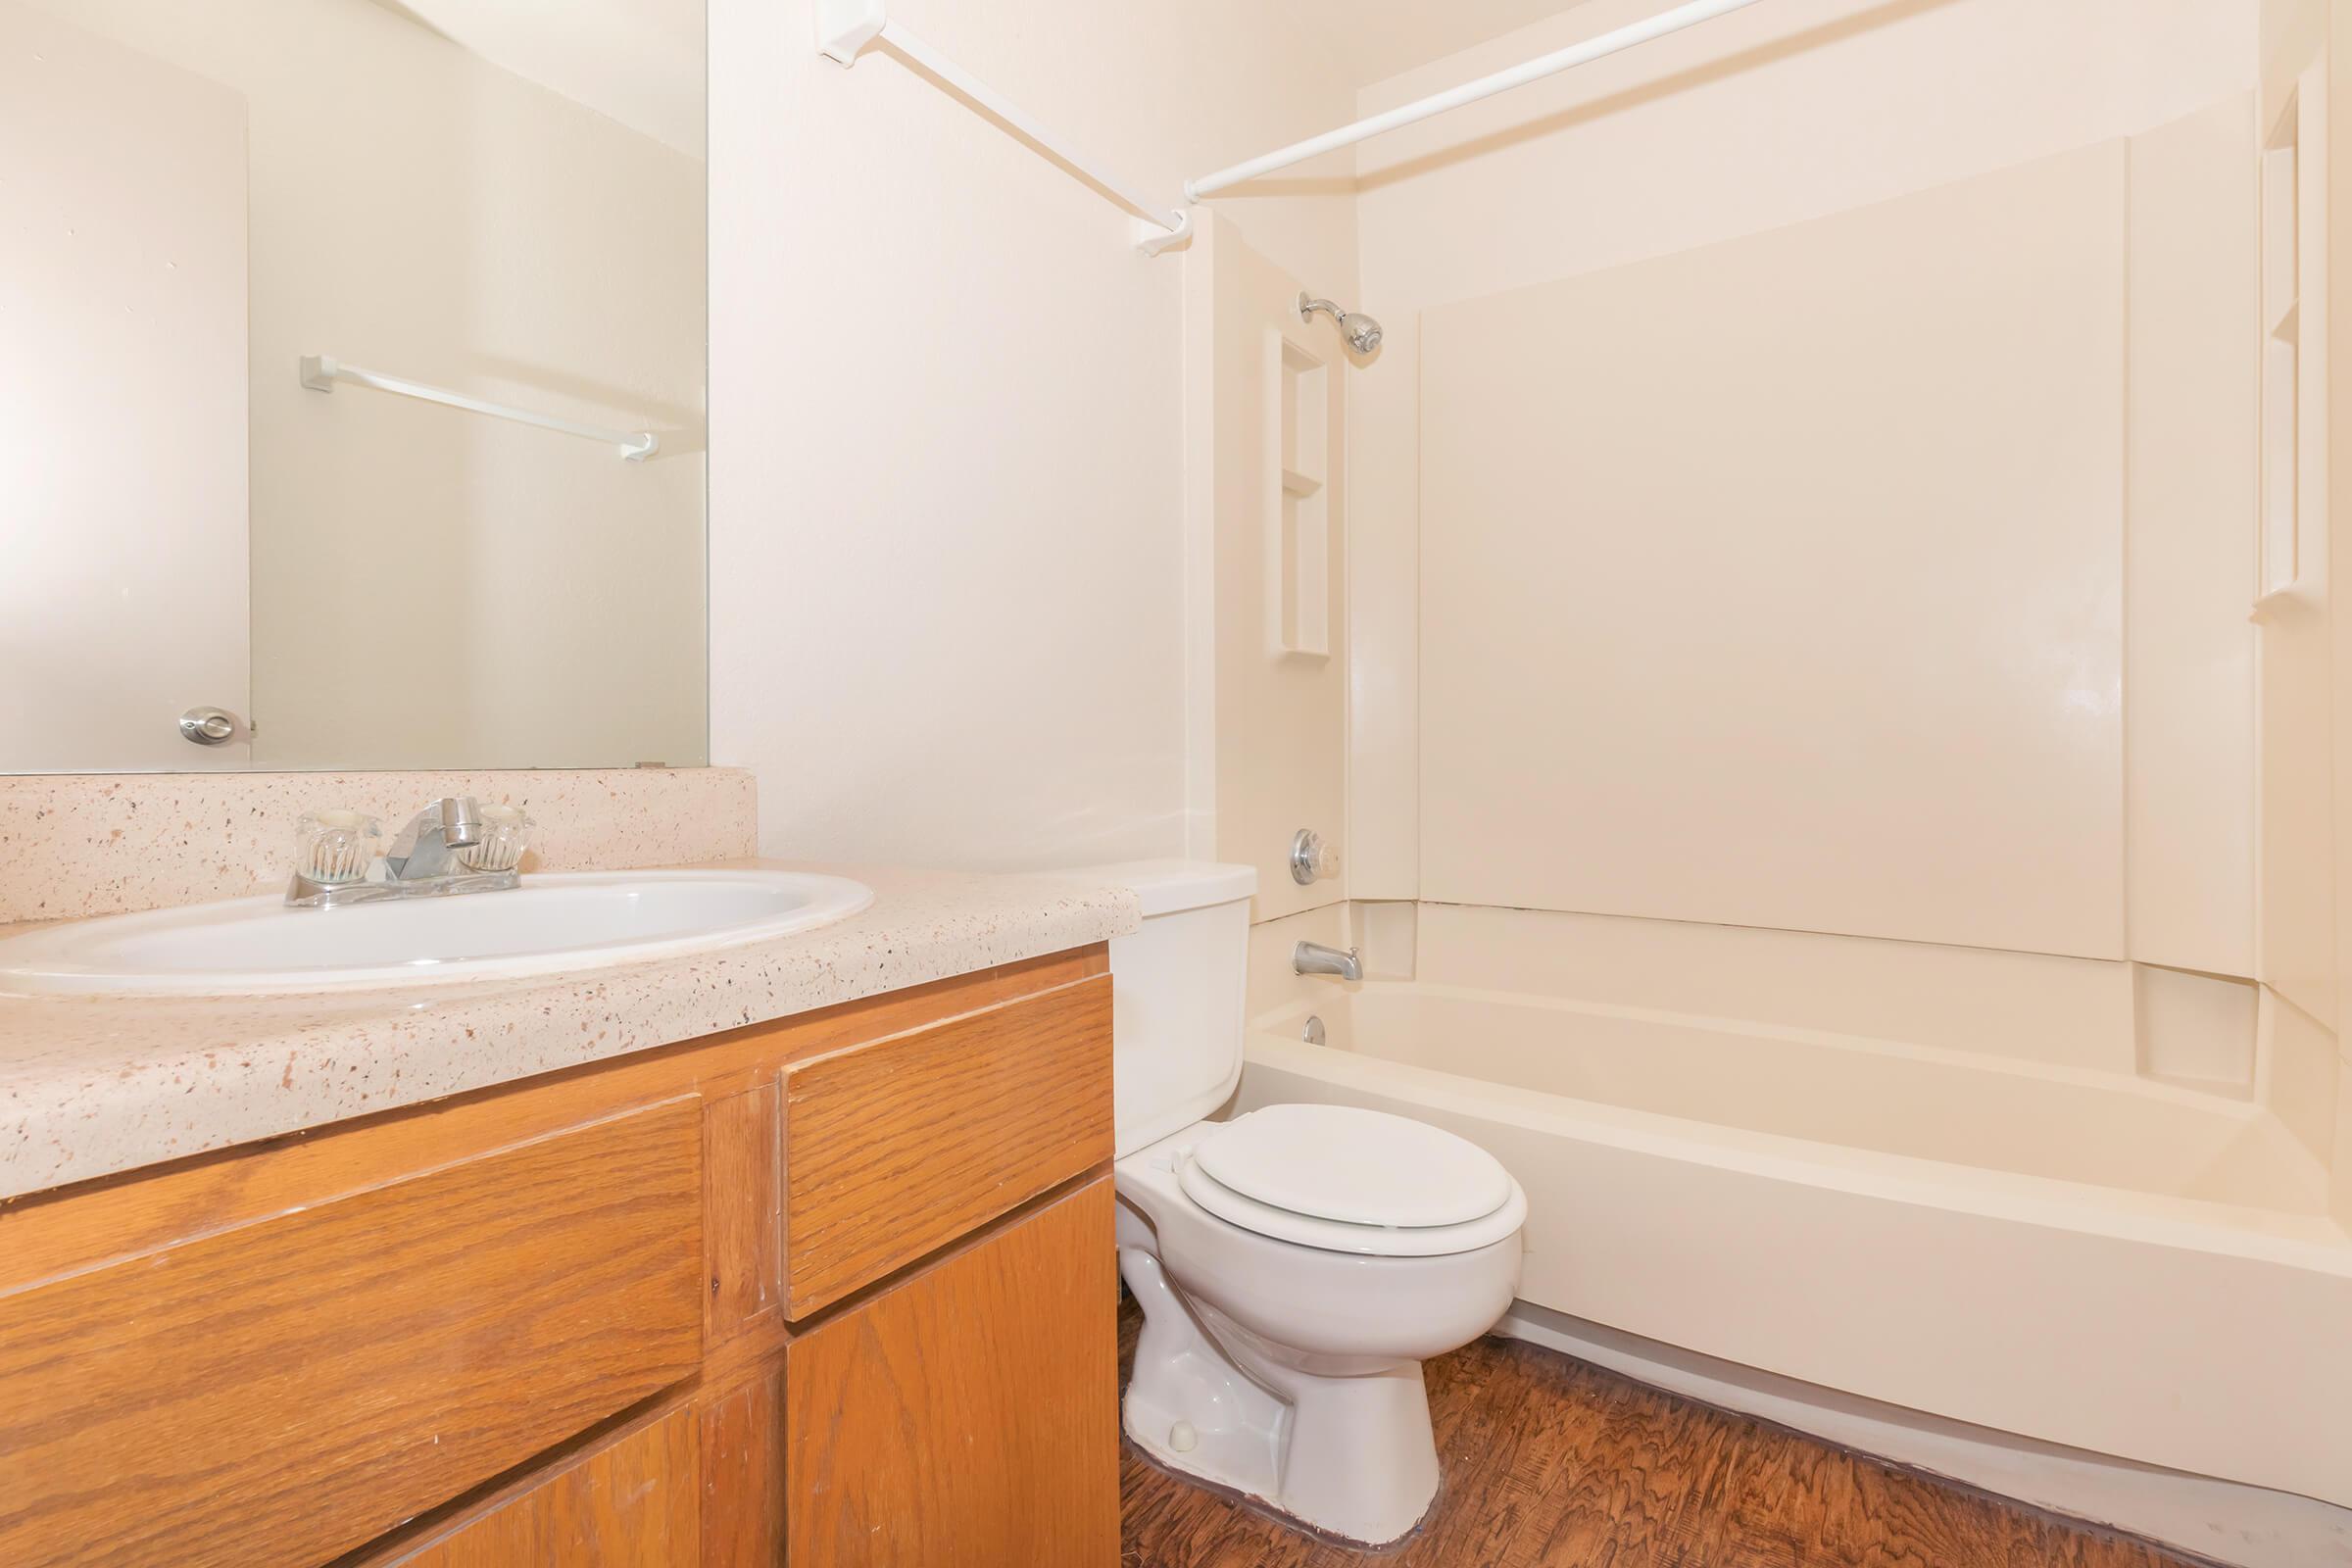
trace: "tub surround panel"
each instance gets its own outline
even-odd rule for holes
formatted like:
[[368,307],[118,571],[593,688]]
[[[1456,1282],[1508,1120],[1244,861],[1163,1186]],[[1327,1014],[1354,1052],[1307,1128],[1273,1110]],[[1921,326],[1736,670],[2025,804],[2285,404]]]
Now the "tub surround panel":
[[[2352,1065],[2338,1061],[2334,1102],[2333,1148],[2339,1152],[2352,1152]],[[2342,1157],[2340,1153],[2332,1162],[2330,1198],[2332,1213],[2338,1224],[2352,1231],[2352,1158]]]
[[[2352,1167],[2352,1160],[2342,1158],[2345,1131],[2338,1126],[2337,1105],[2341,1083],[2348,1075],[2331,1032],[2281,996],[2266,987],[2255,987],[2256,1039],[2254,1099],[2273,1110],[2318,1160],[2332,1165],[2339,1187]],[[2347,1217],[2338,1205],[2338,1219]]]
[[[2161,28],[2129,0],[1887,5],[1883,0],[1823,0],[1798,10],[1757,7],[1372,140],[1357,148],[1364,305],[1389,326],[1380,365],[1351,390],[1359,471],[1352,563],[1359,688],[1417,635],[1425,662],[1445,631],[1420,585],[1422,549],[1445,550],[1435,510],[1423,520],[1419,373],[1426,338],[1453,304],[1581,276],[1851,212],[2118,138],[2132,138],[2130,303],[2163,308],[2164,319],[2130,321],[2132,387],[2152,365],[2194,373],[2166,386],[2161,407],[2144,400],[2125,526],[2133,536],[2124,564],[2134,596],[2175,568],[2192,568],[2244,544],[2251,476],[2242,466],[2252,388],[2224,367],[2242,362],[2255,336],[2245,278],[2227,273],[2253,232],[2247,221],[2181,228],[2207,179],[2230,182],[2240,201],[2249,163],[2222,168],[2201,127],[2172,125],[2185,116],[2208,122],[2254,77],[2257,9],[2252,4],[2167,7]],[[2222,600],[2250,581],[2250,567],[2164,577],[2131,614],[2196,638],[2195,655],[2134,648],[2131,672],[2154,685],[2135,704],[2124,763],[2137,829],[2194,828],[2190,839],[2129,841],[2130,872],[2157,900],[2133,899],[2132,957],[2234,973],[2250,972],[2217,953],[2244,951],[2248,830],[2229,807],[2244,790],[2251,694],[2229,686],[2245,651],[2242,591],[2234,623],[2216,617]],[[1381,679],[1379,732],[1358,740],[1350,783],[1355,897],[1492,897],[1439,884],[1414,838],[1448,808],[1428,792],[1415,748],[1384,744],[1399,703],[1424,707],[1434,727],[1448,693]],[[1654,0],[1590,0],[1359,90],[1357,113],[1376,113],[1653,14]],[[1770,568],[1746,584],[1768,616],[1744,638],[1739,663],[1759,679],[1784,659],[1783,579]],[[1670,614],[1683,591],[1683,571],[1605,579],[1623,602]],[[2006,252],[2036,218],[2027,205],[1994,215],[1956,249],[1980,256]],[[1643,382],[1655,362],[1646,338],[1628,364],[1597,365],[1581,338],[1561,363],[1606,383]],[[1808,352],[1777,364],[1776,398],[1809,400],[1825,366]],[[2267,13],[2325,11],[2306,2],[2263,6],[2266,60],[2278,55],[2278,29]],[[1887,646],[1915,659],[1926,625],[1897,626]],[[1867,592],[1860,555],[1844,567],[1857,601]],[[1800,509],[1820,496],[1811,479],[1791,493]],[[1529,201],[1530,191],[1573,191],[1573,201]],[[1409,601],[1402,633],[1384,607]],[[2153,445],[2152,437],[2192,437],[2196,447]]]
[[[1292,272],[1246,244],[1237,225],[1214,212],[1203,216],[1184,266],[1199,276],[1201,311],[1187,318],[1186,423],[1204,450],[1204,486],[1195,498],[1195,521],[1213,537],[1215,858],[1257,868],[1253,919],[1277,918],[1348,897],[1348,619],[1347,390],[1355,373],[1331,322],[1302,320],[1296,306],[1300,294],[1334,287]],[[1300,886],[1289,865],[1293,834],[1311,828],[1341,854],[1338,873]]]
[[0,925],[166,907],[280,890],[292,865],[295,820],[314,807],[348,807],[372,812],[393,832],[429,799],[462,793],[524,808],[535,820],[528,870],[628,869],[746,857],[757,853],[757,789],[752,773],[734,768],[624,769],[0,775]]
[[[1083,880],[842,868],[877,893],[866,911],[813,931],[674,959],[509,985],[429,987],[343,996],[128,1002],[0,998],[0,1199],[495,1085],[1105,941],[1139,927],[1133,894]],[[733,859],[723,864],[779,868],[782,862]],[[445,792],[465,775],[414,775],[440,778]]]
[[2246,615],[2256,572],[2256,388],[2260,374],[2259,346],[2246,324],[2258,315],[2255,110],[2250,91],[2130,140],[2128,411],[2125,684],[2129,956],[2139,960],[2231,975],[2255,974],[2255,628]]
[[2135,1071],[2132,980],[2129,964],[1960,947],[1691,922],[1428,903],[1419,909],[1419,978],[1472,989],[1545,996],[1912,1043],[2122,1074]]
[[1789,928],[2114,958],[2126,956],[2122,678],[2128,152],[2120,139],[1829,218],[1428,312],[1422,316],[1422,896],[1441,900]]
[[1298,1004],[1315,1004],[1326,999],[1345,997],[1353,987],[1332,976],[1302,976],[1296,972],[1293,956],[1296,943],[1305,941],[1342,949],[1357,945],[1354,904],[1331,904],[1250,926],[1247,965],[1247,1015],[1252,1018]]

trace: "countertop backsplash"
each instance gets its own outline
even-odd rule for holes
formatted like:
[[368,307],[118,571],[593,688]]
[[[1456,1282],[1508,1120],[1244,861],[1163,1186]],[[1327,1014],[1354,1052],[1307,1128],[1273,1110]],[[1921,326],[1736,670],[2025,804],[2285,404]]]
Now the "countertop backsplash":
[[178,906],[277,890],[291,869],[296,819],[313,807],[349,807],[375,814],[393,832],[429,800],[459,794],[524,808],[535,821],[527,870],[621,869],[742,858],[757,853],[757,788],[753,773],[736,768],[563,770],[39,774],[0,776],[0,926]]

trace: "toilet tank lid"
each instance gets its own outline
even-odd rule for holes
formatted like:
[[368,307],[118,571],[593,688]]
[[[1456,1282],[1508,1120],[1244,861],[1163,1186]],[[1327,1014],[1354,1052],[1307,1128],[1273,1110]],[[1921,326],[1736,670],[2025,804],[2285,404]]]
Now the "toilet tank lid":
[[1125,886],[1137,895],[1146,918],[1248,899],[1256,891],[1256,870],[1249,865],[1178,858],[1136,860],[1070,868],[1054,874]]

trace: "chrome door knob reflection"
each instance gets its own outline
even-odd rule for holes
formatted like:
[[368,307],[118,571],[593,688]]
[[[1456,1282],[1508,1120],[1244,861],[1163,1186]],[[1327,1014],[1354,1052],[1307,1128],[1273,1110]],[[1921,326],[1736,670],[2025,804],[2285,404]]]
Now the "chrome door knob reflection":
[[225,710],[215,707],[198,707],[189,710],[179,717],[178,726],[184,738],[193,743],[204,746],[218,746],[229,742],[236,734],[237,722],[234,716]]

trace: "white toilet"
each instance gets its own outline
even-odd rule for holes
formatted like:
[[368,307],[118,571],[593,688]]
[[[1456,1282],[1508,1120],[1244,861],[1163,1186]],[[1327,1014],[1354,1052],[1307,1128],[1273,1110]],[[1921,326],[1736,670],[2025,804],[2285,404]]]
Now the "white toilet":
[[1093,874],[1133,888],[1143,904],[1143,930],[1112,943],[1118,1217],[1121,1273],[1147,1315],[1122,1414],[1130,1438],[1165,1466],[1258,1498],[1330,1537],[1382,1545],[1411,1531],[1431,1504],[1441,1478],[1419,1363],[1483,1334],[1508,1306],[1519,1276],[1525,1196],[1499,1164],[1471,1143],[1416,1121],[1348,1106],[1269,1105],[1223,1124],[1201,1120],[1230,1099],[1241,1074],[1251,867],[1167,859],[1101,867]]

